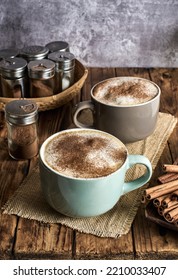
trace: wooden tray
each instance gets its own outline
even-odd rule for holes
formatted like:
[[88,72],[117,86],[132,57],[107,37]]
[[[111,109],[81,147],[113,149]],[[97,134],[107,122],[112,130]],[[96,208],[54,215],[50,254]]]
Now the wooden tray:
[[169,223],[166,221],[158,214],[156,209],[152,203],[151,201],[146,207],[145,212],[145,214],[146,218],[155,223],[169,229],[176,231],[178,231],[178,226],[172,225],[174,224]]

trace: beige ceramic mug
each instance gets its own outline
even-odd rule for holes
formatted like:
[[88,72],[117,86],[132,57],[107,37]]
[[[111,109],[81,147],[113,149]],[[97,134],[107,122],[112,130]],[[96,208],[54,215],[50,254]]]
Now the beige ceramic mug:
[[115,78],[111,78],[100,82],[91,89],[91,101],[85,101],[81,102],[76,106],[73,117],[73,121],[76,126],[81,128],[88,127],[85,123],[81,123],[78,118],[80,112],[86,109],[90,109],[92,110],[94,122],[92,127],[109,133],[115,136],[125,143],[133,142],[144,139],[153,133],[156,126],[159,111],[160,97],[160,88],[153,82],[146,79],[134,77],[117,77]]

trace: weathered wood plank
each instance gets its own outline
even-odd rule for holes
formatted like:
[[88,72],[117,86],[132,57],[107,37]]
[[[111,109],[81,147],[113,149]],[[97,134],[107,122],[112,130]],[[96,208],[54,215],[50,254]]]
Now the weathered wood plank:
[[144,68],[116,68],[116,76],[131,76],[143,78],[148,79],[150,79],[149,73],[148,69]]
[[150,69],[150,75],[152,80],[159,86],[161,90],[161,94],[160,111],[162,112],[169,113],[173,115],[178,115],[177,106],[177,98],[178,84],[176,75],[178,75],[178,69],[174,69],[170,68],[171,69],[159,68],[152,68],[154,69]]
[[134,251],[132,239],[131,232],[117,239],[111,238],[102,238],[92,235],[88,234],[84,234],[77,232],[76,235],[76,246],[75,250],[76,250],[75,258],[78,259],[133,259],[134,257]]
[[[164,69],[166,68],[162,68],[160,69],[152,69],[150,72],[151,78],[160,86],[161,90],[161,96],[160,111],[171,114],[178,118],[178,77],[178,69],[176,68]],[[175,160],[178,156],[178,147],[177,143],[178,135],[178,123],[176,127],[168,142],[172,159],[170,163]]]
[[[18,161],[14,161],[9,158],[8,157],[8,162],[6,161],[1,165],[0,188],[0,207],[2,207],[9,197],[11,197],[20,184],[27,173],[27,162]],[[16,216],[0,214],[0,258],[6,259],[10,258],[14,258],[13,251],[14,244],[15,240],[16,230],[18,218]]]
[[8,215],[0,214],[0,259],[14,259],[13,250],[15,235],[17,223],[17,217],[16,217],[12,215]]
[[37,221],[33,220],[28,220],[20,218],[19,221],[17,231],[17,237],[14,248],[14,254],[16,259],[72,259],[73,234],[72,230],[66,227],[56,224],[51,224],[41,223]]

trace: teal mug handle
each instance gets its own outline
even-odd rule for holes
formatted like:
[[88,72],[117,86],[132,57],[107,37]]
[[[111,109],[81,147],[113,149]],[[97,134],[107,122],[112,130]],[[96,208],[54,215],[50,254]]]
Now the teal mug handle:
[[150,161],[145,156],[141,155],[128,155],[128,169],[132,167],[133,165],[137,164],[141,164],[145,166],[146,168],[146,170],[145,174],[138,178],[134,180],[129,182],[125,182],[123,186],[123,191],[122,195],[123,195],[129,192],[137,189],[141,187],[147,183],[150,179],[152,175],[152,167]]
[[82,111],[86,109],[90,109],[93,113],[94,111],[94,103],[93,105],[92,101],[83,101],[79,103],[78,103],[75,108],[75,110],[73,116],[73,121],[76,126],[80,128],[93,128],[93,125],[89,125],[82,123],[78,120],[78,114]]

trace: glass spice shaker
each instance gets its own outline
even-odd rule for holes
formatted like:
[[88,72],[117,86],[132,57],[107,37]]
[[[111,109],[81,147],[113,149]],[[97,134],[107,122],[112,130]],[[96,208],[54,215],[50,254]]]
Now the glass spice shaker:
[[28,96],[27,89],[28,85],[27,68],[27,61],[22,58],[16,57],[14,58],[6,58],[0,61],[1,84],[2,90],[2,95],[3,97],[14,98],[23,98]]
[[38,138],[37,129],[38,109],[36,103],[29,100],[15,100],[8,103],[5,107],[5,117],[7,125],[8,135],[8,147],[10,156],[15,159],[28,159],[32,158],[38,154]]
[[43,46],[35,45],[33,46],[27,46],[22,49],[21,50],[19,56],[23,57],[23,58],[28,61],[27,62],[36,60],[40,60],[46,58],[49,51],[49,49]]
[[75,57],[72,53],[68,52],[64,52],[58,51],[56,52],[50,53],[48,56],[49,59],[55,62],[55,88],[54,93],[56,94],[63,91],[73,85],[74,81],[74,77],[75,61]]
[[55,80],[54,82],[55,68],[55,64],[54,62],[47,59],[44,59],[36,61],[32,61],[28,63],[28,74],[30,82],[30,97],[34,98],[39,97],[45,97],[50,96],[54,94],[54,86]]
[[59,51],[69,52],[69,44],[67,42],[63,41],[52,41],[54,42],[50,42],[44,46],[47,47],[49,49],[49,53]]
[[[13,58],[17,56],[18,55],[18,51],[15,49],[1,49],[0,52],[0,61],[6,58]],[[2,93],[1,76],[1,72],[0,74],[0,96],[3,96]]]

